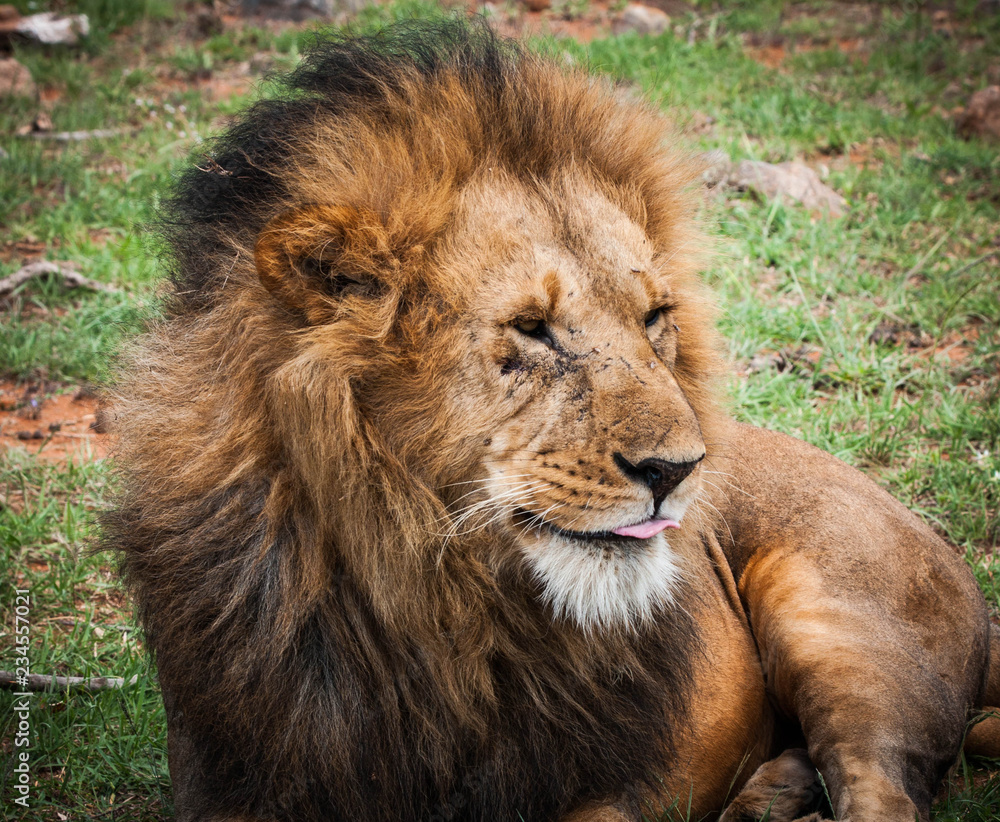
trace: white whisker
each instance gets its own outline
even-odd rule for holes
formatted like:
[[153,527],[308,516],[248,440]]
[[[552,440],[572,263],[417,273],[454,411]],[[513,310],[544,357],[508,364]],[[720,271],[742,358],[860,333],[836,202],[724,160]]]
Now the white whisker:
[[723,513],[718,508],[702,495],[698,495],[694,501],[696,506],[699,506],[703,504],[713,509],[719,516],[723,523],[726,527],[730,537],[730,541],[735,544],[735,539],[731,529]]
[[[548,487],[550,483],[526,474],[480,480],[481,487],[463,495],[462,499],[482,493],[487,494],[486,498],[476,501],[448,514],[448,525],[440,532],[434,535],[443,538],[437,562],[440,561],[449,542],[456,537],[472,534],[487,528],[511,515],[520,508],[531,507],[531,499],[535,493]],[[509,480],[531,477],[526,481],[513,483]],[[490,482],[496,487],[491,491]]]
[[736,491],[752,499],[756,499],[755,495],[747,491],[729,480],[736,478],[733,474],[726,472],[703,469],[702,474],[708,474],[723,477],[726,485]]

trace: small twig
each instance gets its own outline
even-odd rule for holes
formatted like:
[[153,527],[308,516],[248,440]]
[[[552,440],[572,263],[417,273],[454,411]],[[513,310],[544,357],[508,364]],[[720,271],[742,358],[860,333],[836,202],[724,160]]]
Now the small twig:
[[[931,357],[936,356],[945,333],[946,324],[961,302],[965,298],[982,285],[985,279],[975,280],[965,289],[960,292],[941,315],[938,321],[938,330],[931,349]],[[985,261],[1000,254],[1000,249],[995,249],[986,253],[953,271],[948,272],[949,279],[953,280]]]
[[[954,278],[977,266],[984,261],[1000,254],[1000,249],[995,249],[986,253],[955,270],[948,272],[949,278]],[[974,285],[960,295],[959,301],[980,285],[982,281],[977,281]]]
[[7,671],[0,671],[0,687],[28,692],[65,691],[79,691],[94,692],[110,689],[119,689],[129,685],[134,685],[138,680],[138,675],[134,675],[127,681],[119,677],[95,677],[91,678],[81,677],[32,674],[28,675],[23,682],[14,673]]
[[84,288],[109,293],[120,293],[120,289],[114,286],[84,277],[69,263],[59,263],[48,261],[39,261],[25,266],[13,274],[0,280],[0,298],[8,295],[24,282],[52,274],[60,274],[68,286]]
[[[913,276],[919,273],[928,260],[932,257],[948,238],[951,234],[952,230],[948,228],[935,243],[906,273],[902,279],[903,286],[905,287],[907,281]],[[957,229],[957,223],[955,227]]]
[[126,129],[97,129],[86,131],[65,131],[61,132],[33,131],[22,135],[37,140],[50,140],[58,142],[76,142],[91,139],[102,139],[117,136],[126,133]]
[[[53,617],[45,620],[45,624],[56,624],[70,627],[74,627],[78,625],[87,624],[82,620],[77,620],[70,617]],[[138,630],[135,626],[116,624],[102,624],[88,623],[96,628],[100,628],[104,630],[115,630],[124,633],[133,633]],[[67,436],[64,433],[59,436]],[[82,437],[87,435],[78,435]]]

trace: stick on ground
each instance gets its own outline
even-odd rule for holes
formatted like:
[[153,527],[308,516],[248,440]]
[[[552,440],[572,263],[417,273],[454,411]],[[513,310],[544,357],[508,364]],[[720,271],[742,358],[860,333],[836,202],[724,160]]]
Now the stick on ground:
[[85,288],[108,293],[119,293],[120,289],[114,286],[84,277],[75,270],[71,264],[46,261],[40,261],[27,265],[5,278],[0,279],[0,298],[7,296],[23,283],[34,278],[39,278],[54,274],[60,275],[68,286]]
[[0,687],[7,689],[28,692],[67,691],[73,692],[77,691],[95,692],[103,690],[123,688],[127,685],[134,685],[138,680],[138,674],[128,680],[118,677],[82,677],[30,674],[22,681],[13,672],[5,671],[0,671]]

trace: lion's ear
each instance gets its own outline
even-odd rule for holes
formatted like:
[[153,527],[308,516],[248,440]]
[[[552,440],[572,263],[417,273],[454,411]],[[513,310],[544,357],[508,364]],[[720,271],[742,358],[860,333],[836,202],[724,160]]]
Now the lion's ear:
[[372,298],[382,292],[377,275],[378,269],[397,267],[398,263],[390,252],[386,231],[375,215],[355,208],[324,205],[308,205],[286,211],[273,218],[261,232],[255,246],[255,263],[260,281],[273,295],[290,309],[303,312],[311,323],[318,323],[329,315],[332,301],[349,294]]

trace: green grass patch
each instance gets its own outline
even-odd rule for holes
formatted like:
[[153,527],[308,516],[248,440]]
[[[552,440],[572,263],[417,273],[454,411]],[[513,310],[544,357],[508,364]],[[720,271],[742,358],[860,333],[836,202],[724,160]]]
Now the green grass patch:
[[[58,819],[60,813],[75,820],[97,820],[120,808],[128,819],[160,819],[170,806],[165,757],[165,720],[150,661],[143,651],[109,557],[87,554],[94,531],[93,513],[105,494],[106,468],[100,463],[85,462],[51,466],[38,462],[19,448],[0,455],[0,590],[0,602],[9,603],[0,636],[5,648],[13,648],[13,615],[16,589],[30,592],[29,657],[33,674],[137,677],[133,686],[94,693],[41,693],[31,697],[28,719],[31,729],[30,766],[33,779],[30,809],[23,819]],[[0,739],[14,739],[14,696],[0,689]],[[17,807],[10,769],[5,766],[0,798],[6,811]]]
[[[948,32],[923,5],[874,4],[847,14],[832,2],[788,3],[696,3],[701,22],[692,31],[653,37],[624,35],[590,43],[548,40],[537,47],[639,88],[683,129],[698,119],[713,125],[678,137],[692,152],[723,149],[734,159],[805,160],[850,202],[850,214],[838,221],[816,217],[792,203],[763,201],[733,192],[707,198],[703,216],[718,238],[718,253],[705,275],[720,299],[720,322],[734,367],[728,389],[734,414],[745,420],[802,437],[862,469],[928,520],[965,555],[992,606],[1000,608],[1000,259],[992,254],[1000,237],[1000,161],[995,146],[957,138],[949,111],[972,91],[995,81],[1000,17],[976,12],[976,3],[959,0],[948,8]],[[68,289],[57,279],[28,282],[0,307],[0,379],[91,382],[106,375],[121,340],[139,329],[163,276],[142,236],[160,195],[179,168],[202,151],[200,143],[246,101],[223,86],[252,60],[280,68],[293,64],[312,35],[312,27],[248,25],[192,40],[168,3],[84,0],[60,8],[91,14],[98,38],[82,50],[15,49],[46,94],[54,131],[114,129],[114,136],[66,143],[13,136],[39,112],[31,101],[11,101],[0,108],[0,278],[39,258],[72,263],[83,275],[119,287],[115,295]],[[19,447],[0,454],[0,602],[9,603],[16,587],[31,590],[31,660],[37,673],[139,677],[135,687],[95,694],[41,694],[32,705],[33,812],[40,819],[159,819],[171,816],[163,715],[153,674],[107,556],[87,554],[109,473],[104,463],[50,465]],[[965,764],[935,808],[936,822],[995,819],[1000,809],[1000,780],[980,763]],[[401,0],[363,10],[354,25],[363,28],[442,12],[428,0]],[[778,43],[785,56],[776,69],[755,61],[753,48]],[[0,717],[11,717],[12,697],[0,690]],[[10,724],[0,730],[4,754],[12,752]],[[12,648],[11,623],[4,621],[0,641]],[[9,774],[0,791],[6,809],[12,794]]]
[[107,36],[124,27],[141,22],[169,19],[175,12],[175,3],[170,0],[56,0],[56,2],[41,2],[41,0],[11,0],[11,4],[23,15],[27,15],[53,11],[66,14],[86,14],[91,27],[91,39],[96,38],[102,47],[107,45]]

